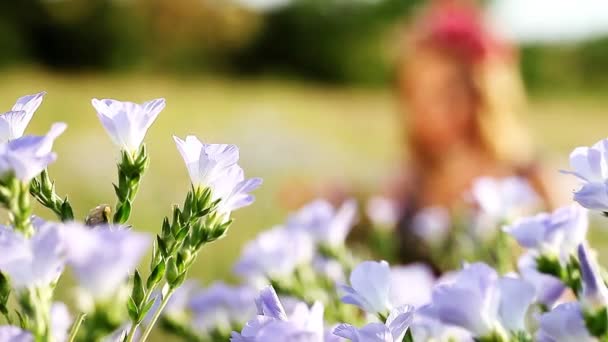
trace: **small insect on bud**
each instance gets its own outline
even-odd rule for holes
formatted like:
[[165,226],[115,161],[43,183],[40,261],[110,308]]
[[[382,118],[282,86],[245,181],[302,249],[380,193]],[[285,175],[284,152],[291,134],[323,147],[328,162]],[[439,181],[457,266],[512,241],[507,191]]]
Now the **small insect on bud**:
[[111,212],[112,210],[110,206],[106,204],[101,204],[89,211],[89,212],[85,220],[85,225],[93,227],[98,225],[107,224],[110,220]]

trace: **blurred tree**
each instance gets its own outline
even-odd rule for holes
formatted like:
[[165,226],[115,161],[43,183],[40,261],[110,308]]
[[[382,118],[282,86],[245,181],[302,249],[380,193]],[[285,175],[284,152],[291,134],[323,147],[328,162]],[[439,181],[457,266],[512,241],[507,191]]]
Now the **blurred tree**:
[[0,9],[2,16],[1,22],[14,28],[19,33],[12,33],[13,37],[20,39],[25,55],[43,64],[57,68],[95,68],[124,67],[134,64],[141,55],[141,48],[137,45],[140,41],[137,22],[138,18],[130,12],[127,3],[121,6],[106,0],[71,0],[55,1],[21,0],[1,2]]
[[387,0],[361,0],[357,1],[335,0],[294,0],[291,4],[266,14],[264,25],[251,45],[235,57],[234,62],[238,71],[247,73],[273,71],[285,72],[319,80],[337,82],[371,82],[386,81],[389,74],[390,66],[386,58],[387,47],[383,45],[386,32],[391,29],[396,21],[404,17],[419,1]]

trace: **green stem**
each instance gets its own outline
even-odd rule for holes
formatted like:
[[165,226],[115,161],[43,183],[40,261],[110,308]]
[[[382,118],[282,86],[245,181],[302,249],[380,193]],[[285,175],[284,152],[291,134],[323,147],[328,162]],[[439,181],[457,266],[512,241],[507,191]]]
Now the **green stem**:
[[[131,327],[127,336],[126,342],[132,342],[133,340],[138,327],[140,326],[141,322],[137,322],[137,323],[132,321]],[[147,290],[142,301],[142,303],[147,303],[151,294],[155,287],[154,288]]]
[[27,237],[29,237],[34,233],[30,218],[31,214],[31,204],[29,198],[29,185],[20,181],[14,177],[11,181],[10,186],[11,195],[7,204],[8,214],[11,225],[18,231],[22,233]]
[[86,316],[86,314],[84,313],[80,313],[73,324],[71,328],[69,333],[68,342],[73,342],[75,339],[79,329],[81,326]]
[[174,288],[171,288],[163,298],[158,308],[155,312],[151,320],[144,331],[144,332],[141,339],[140,338],[140,342],[144,342],[146,341],[154,326],[157,321],[162,313],[168,302],[175,290]]
[[47,170],[43,170],[39,177],[32,180],[29,191],[30,193],[40,204],[54,212],[61,221],[68,221],[74,218],[72,207],[67,198],[63,199],[56,193],[54,183],[50,178]]

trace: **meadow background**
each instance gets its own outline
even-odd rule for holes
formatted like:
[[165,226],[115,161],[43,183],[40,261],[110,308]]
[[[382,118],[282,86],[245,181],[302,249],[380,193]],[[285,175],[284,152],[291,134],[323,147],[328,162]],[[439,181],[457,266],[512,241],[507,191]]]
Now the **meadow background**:
[[[174,203],[181,203],[189,186],[189,176],[170,136],[194,134],[204,141],[234,143],[241,148],[241,164],[248,175],[265,179],[253,206],[235,212],[236,221],[225,239],[204,248],[191,275],[205,284],[217,278],[230,279],[231,266],[238,256],[242,245],[259,231],[283,222],[288,212],[329,184],[363,194],[379,193],[381,184],[407,161],[403,140],[405,128],[393,89],[394,65],[403,29],[421,1],[385,0],[241,0],[237,2],[202,0],[25,0],[0,2],[0,108],[8,109],[17,97],[43,90],[49,92],[28,129],[28,133],[41,134],[55,121],[68,122],[68,130],[55,144],[59,159],[50,169],[60,195],[69,194],[78,218],[100,203],[115,204],[111,183],[116,179],[117,148],[111,144],[90,104],[91,97],[140,101],[164,96],[168,104],[145,138],[152,161],[134,205],[132,224],[137,229],[156,233]],[[557,179],[566,179],[557,170],[567,168],[567,154],[576,146],[588,145],[608,135],[608,95],[608,38],[599,35],[575,41],[524,44],[520,51],[522,73],[528,92],[528,106],[522,115],[536,143],[540,155]]]

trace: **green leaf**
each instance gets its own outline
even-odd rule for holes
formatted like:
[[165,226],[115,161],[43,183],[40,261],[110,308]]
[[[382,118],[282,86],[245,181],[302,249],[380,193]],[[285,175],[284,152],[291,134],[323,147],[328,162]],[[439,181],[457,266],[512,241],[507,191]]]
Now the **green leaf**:
[[136,306],[139,307],[142,303],[145,295],[145,291],[141,277],[138,271],[136,270],[135,269],[133,280],[133,287],[131,297],[133,300]]
[[64,221],[68,221],[73,219],[74,217],[73,210],[70,204],[67,196],[66,196],[61,205],[61,219]]
[[159,251],[164,258],[168,257],[168,252],[166,243],[163,238],[158,235],[156,240]]
[[167,280],[167,282],[171,285],[175,283],[177,279],[180,275],[180,273],[177,267],[175,258],[171,258],[167,260],[165,276]]
[[130,318],[133,322],[139,322],[139,312],[137,306],[134,301],[132,297],[129,297],[127,304],[128,313]]
[[141,314],[142,312],[142,319],[146,316],[152,306],[153,306],[157,299],[157,297],[154,297],[147,302],[143,308]]
[[150,290],[161,281],[164,275],[165,271],[165,263],[161,261],[154,269],[148,277],[146,285],[148,290]]
[[119,205],[115,214],[114,213],[113,221],[116,223],[125,223],[128,219],[130,217],[131,209],[131,203],[127,198],[127,200]]

